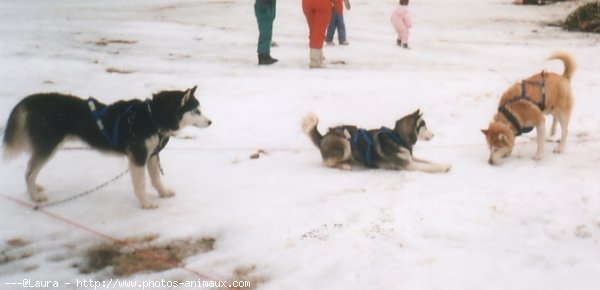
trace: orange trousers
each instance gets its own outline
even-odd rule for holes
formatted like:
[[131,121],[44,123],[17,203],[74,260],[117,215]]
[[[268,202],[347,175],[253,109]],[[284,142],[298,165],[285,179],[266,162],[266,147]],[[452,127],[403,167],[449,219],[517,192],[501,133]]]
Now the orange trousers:
[[306,18],[309,29],[310,48],[319,49],[323,47],[326,31],[330,19],[332,7],[331,0],[303,0],[302,3],[303,11]]

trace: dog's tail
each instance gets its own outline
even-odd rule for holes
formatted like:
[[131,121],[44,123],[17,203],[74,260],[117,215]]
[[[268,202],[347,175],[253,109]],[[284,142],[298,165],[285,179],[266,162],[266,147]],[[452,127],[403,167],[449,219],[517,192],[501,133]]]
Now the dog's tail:
[[555,52],[547,59],[551,60],[555,59],[560,60],[563,62],[564,66],[564,70],[563,75],[566,79],[570,80],[576,68],[576,64],[574,60],[571,56],[571,55],[565,52]]
[[4,133],[3,141],[4,147],[4,152],[3,156],[6,161],[15,157],[27,149],[28,139],[26,132],[26,112],[20,103],[14,108],[9,116],[6,127]]
[[302,125],[303,132],[309,136],[314,144],[318,147],[320,147],[321,143],[323,137],[318,130],[317,127],[319,120],[315,113],[311,113],[306,116],[305,116],[303,120]]

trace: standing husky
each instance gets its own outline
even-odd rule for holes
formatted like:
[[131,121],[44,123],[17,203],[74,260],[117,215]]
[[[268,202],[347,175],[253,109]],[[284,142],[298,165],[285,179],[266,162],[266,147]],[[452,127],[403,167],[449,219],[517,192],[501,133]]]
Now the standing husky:
[[575,70],[575,62],[569,54],[562,52],[558,52],[547,58],[561,60],[564,65],[564,71],[562,75],[554,73],[543,72],[513,85],[503,94],[500,100],[498,109],[487,129],[480,130],[485,136],[490,152],[488,163],[494,165],[501,158],[510,156],[515,145],[515,137],[531,131],[535,126],[537,134],[537,150],[533,160],[541,160],[544,152],[545,126],[545,114],[552,114],[553,120],[550,136],[555,134],[557,122],[560,123],[561,131],[560,143],[554,151],[556,153],[563,153],[566,143],[569,121],[573,104],[573,98],[570,85],[570,80]]
[[394,129],[384,128],[367,130],[348,125],[333,127],[323,136],[317,129],[318,119],[316,115],[310,114],[303,119],[303,130],[320,150],[324,164],[329,167],[350,170],[352,164],[360,164],[370,168],[380,168],[430,172],[435,173],[448,172],[452,166],[443,164],[436,164],[415,158],[412,152],[413,147],[418,140],[430,140],[434,136],[427,128],[421,112],[419,110],[396,121]]
[[186,126],[206,127],[212,124],[210,120],[201,114],[199,104],[194,95],[196,87],[183,91],[162,91],[145,101],[137,100],[119,101],[110,105],[106,105],[92,98],[84,100],[74,96],[56,93],[45,93],[30,95],[17,104],[10,114],[4,135],[5,157],[15,156],[23,151],[31,151],[31,155],[25,175],[27,190],[34,202],[45,202],[48,198],[39,192],[44,189],[35,182],[41,169],[52,156],[66,137],[78,137],[96,150],[119,153],[127,156],[135,193],[142,207],[146,209],[158,207],[149,200],[146,193],[145,175],[144,166],[146,166],[153,186],[162,198],[173,196],[174,192],[165,188],[161,182],[158,155],[159,151],[164,148],[169,138],[179,129]]

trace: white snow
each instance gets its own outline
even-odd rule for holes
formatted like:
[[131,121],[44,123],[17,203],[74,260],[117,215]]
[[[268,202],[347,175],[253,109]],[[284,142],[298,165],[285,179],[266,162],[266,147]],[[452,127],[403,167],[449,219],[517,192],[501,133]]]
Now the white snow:
[[[299,1],[278,1],[272,55],[281,61],[270,67],[256,66],[257,27],[251,0],[169,0],[75,1],[5,0],[0,2],[0,125],[3,129],[12,107],[24,96],[37,92],[58,91],[110,102],[128,98],[146,98],[156,91],[200,86],[197,95],[204,111],[214,122],[210,129],[186,129],[184,134],[196,138],[172,140],[161,155],[165,184],[177,192],[175,198],[160,199],[152,189],[151,194],[160,206],[155,210],[141,210],[128,176],[89,196],[47,209],[52,213],[118,239],[157,234],[161,243],[180,238],[215,237],[215,250],[185,259],[185,267],[214,279],[231,279],[236,268],[254,268],[250,275],[263,279],[256,289],[496,289],[501,290],[598,289],[600,282],[600,149],[599,86],[600,86],[599,34],[570,33],[546,24],[560,21],[582,1],[540,7],[511,5],[509,0],[414,0],[410,5],[414,19],[409,51],[399,49],[388,17],[397,1],[355,0],[345,16],[350,46],[326,46],[327,69],[308,70],[308,30]],[[75,289],[75,279],[110,280],[109,271],[84,275],[71,265],[81,262],[86,248],[107,241],[102,237],[23,206],[5,197],[30,202],[23,177],[27,159],[25,155],[0,165],[0,289],[23,289],[9,284],[29,279],[59,281],[62,289]],[[552,154],[553,143],[546,143],[545,158],[538,162],[531,160],[536,147],[530,136],[521,137],[512,157],[493,167],[487,164],[488,151],[480,129],[488,125],[503,90],[515,81],[546,69],[562,73],[562,64],[544,59],[557,49],[570,52],[579,64],[571,83],[576,101],[565,154]],[[420,108],[436,137],[428,143],[418,143],[414,153],[421,158],[454,165],[447,175],[362,169],[346,172],[323,167],[317,151],[300,129],[301,118],[310,111],[321,117],[320,130],[343,122],[368,128],[392,125],[397,118]],[[126,158],[84,150],[63,150],[42,170],[39,180],[52,202],[92,188],[126,169]],[[164,272],[139,274],[124,279],[132,281],[161,280],[198,280],[196,276],[180,268]],[[93,44],[102,39],[136,40],[135,44]],[[22,239],[31,243],[19,249],[6,244],[10,239]],[[134,72],[129,74],[106,73],[110,67]],[[261,148],[268,152],[256,160],[248,157]],[[5,256],[29,256],[3,264]],[[342,59],[347,65],[330,63]]]

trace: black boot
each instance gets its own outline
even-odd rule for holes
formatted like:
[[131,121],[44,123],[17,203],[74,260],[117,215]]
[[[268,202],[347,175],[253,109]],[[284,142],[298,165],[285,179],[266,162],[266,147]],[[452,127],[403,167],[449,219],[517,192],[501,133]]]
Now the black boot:
[[271,57],[270,54],[258,54],[258,64],[261,65],[269,65],[277,62],[278,60]]
[[396,39],[398,40],[396,42],[397,46],[402,46],[402,43],[400,39]]

